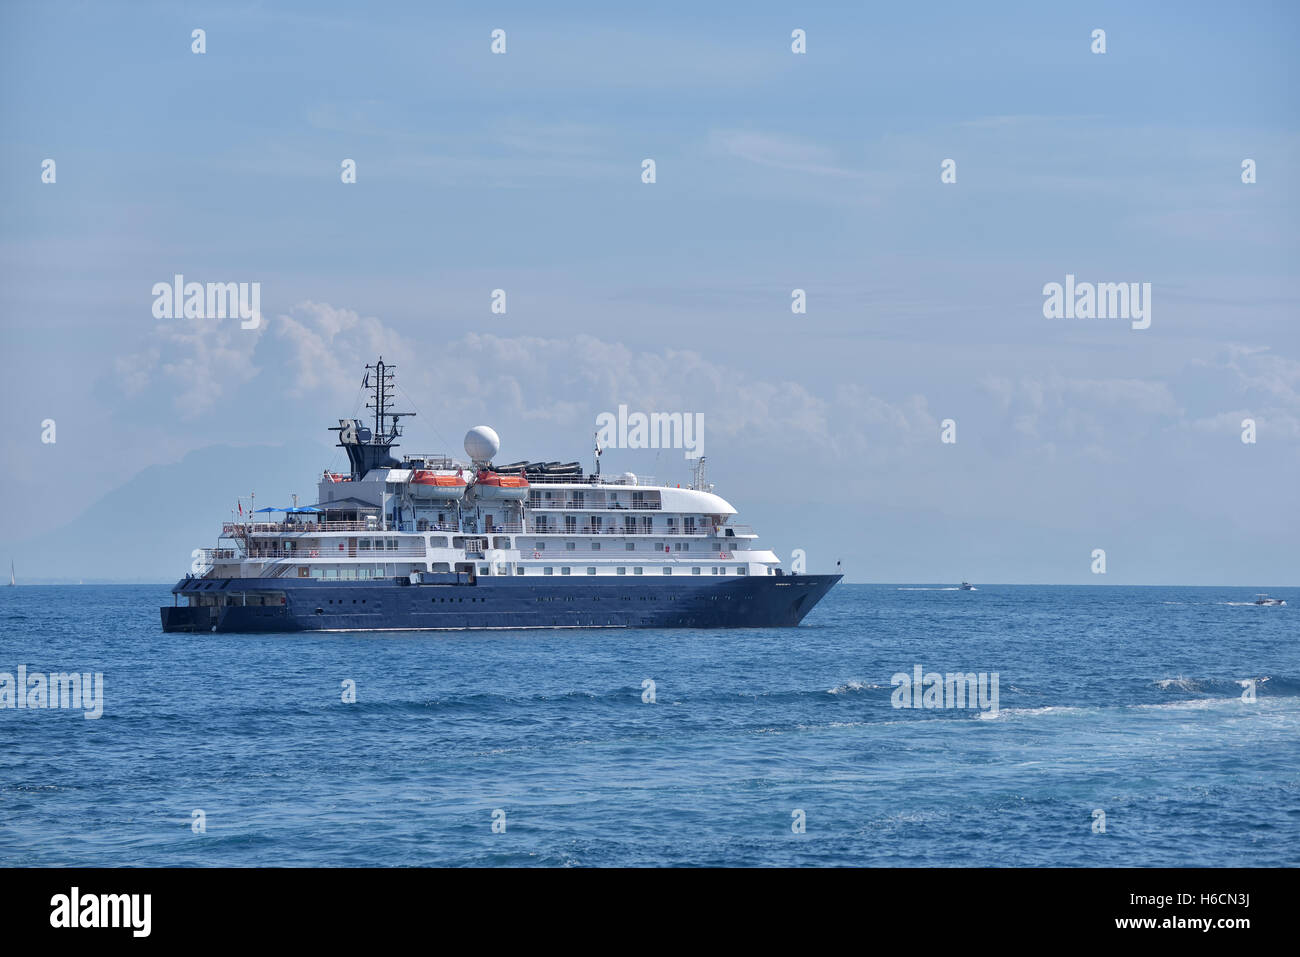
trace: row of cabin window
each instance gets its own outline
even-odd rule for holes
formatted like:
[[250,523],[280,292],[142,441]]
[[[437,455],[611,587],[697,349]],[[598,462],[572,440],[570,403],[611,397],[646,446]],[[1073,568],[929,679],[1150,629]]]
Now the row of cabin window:
[[[396,551],[399,547],[399,540],[395,538],[378,538],[374,539],[362,538],[357,540],[357,549],[362,550],[373,550],[377,551],[390,550]],[[286,540],[281,543],[285,551],[305,551],[307,547],[290,540]],[[421,540],[416,541],[422,544]]]
[[[652,516],[625,516],[621,524],[623,532],[636,535],[638,527],[642,534],[650,534],[655,527]],[[619,528],[619,524],[612,516],[608,525],[603,524],[603,516],[583,516],[582,526],[598,532],[607,529],[613,530]],[[550,530],[559,531],[559,523],[552,523],[547,516],[536,515],[532,520],[536,531],[543,532]],[[579,524],[577,516],[564,516],[564,530],[571,533],[577,530]],[[683,531],[693,535],[697,526],[696,519],[687,516],[682,522]],[[677,521],[672,517],[666,519],[660,527],[668,533],[673,534],[677,532]]]
[[299,566],[299,577],[308,577],[302,573],[307,570],[311,577],[332,580],[363,580],[390,577],[395,572],[387,572],[383,566],[372,567],[366,566],[324,567],[316,566]]
[[358,550],[397,550],[399,546],[398,538],[379,538],[373,539],[373,549],[372,548],[372,539],[364,538],[358,539]]
[[[712,566],[709,571],[713,575],[724,575],[728,574],[726,566]],[[479,566],[479,575],[491,575],[491,565],[483,564]],[[542,575],[554,575],[554,566],[542,566]],[[515,565],[515,575],[523,575],[527,573],[524,565]],[[689,573],[693,575],[703,575],[702,566],[693,566]],[[735,568],[735,575],[747,575],[747,566],[740,566]],[[571,566],[560,566],[560,575],[571,575]],[[626,566],[617,566],[616,575],[624,575],[628,574]],[[634,566],[631,574],[638,575],[643,575],[643,566]],[[596,575],[598,569],[594,566],[587,566],[586,575]],[[673,575],[673,567],[664,566],[661,574],[668,575]]]
[[[434,537],[429,540],[430,546],[435,548],[442,547],[448,547],[449,543],[447,537]],[[690,551],[691,542],[679,542],[673,544],[673,548],[678,551]],[[591,550],[601,550],[603,542],[596,540],[586,543]],[[545,550],[547,542],[539,540],[533,543],[533,549],[538,550]],[[636,542],[624,542],[625,551],[634,551],[638,550]],[[712,551],[718,552],[723,550],[723,542],[710,542]],[[665,542],[655,542],[651,551],[662,552],[665,548]],[[565,543],[566,550],[576,550],[576,542],[571,541]],[[521,548],[523,543],[519,543]]]
[[[691,542],[675,542],[672,550],[679,551],[689,551]],[[657,552],[664,552],[666,547],[664,542],[656,542],[651,550]],[[597,540],[587,543],[590,550],[601,550],[602,543]],[[535,541],[534,550],[542,551],[546,549],[547,542],[543,541]],[[625,542],[624,547],[625,551],[637,551],[636,542]],[[571,541],[565,543],[566,550],[575,551],[577,543]],[[722,543],[712,542],[712,550],[721,552],[722,548]]]
[[[586,490],[580,489],[556,489],[552,490],[532,488],[530,492],[530,501],[535,500],[539,501],[543,499],[549,500],[556,498],[581,503],[585,501]],[[647,501],[645,491],[632,491],[630,494],[632,503],[643,503]],[[620,502],[618,492],[607,492],[609,502]],[[648,501],[659,502],[657,498]]]
[[[646,515],[623,516],[621,524],[623,530],[630,534],[636,534],[639,527],[641,534],[650,534],[656,526],[654,517]],[[619,527],[619,522],[614,516],[584,515],[582,525],[599,531],[608,528],[615,529]],[[537,515],[532,518],[537,531],[544,532],[552,529],[558,531],[558,522],[552,523],[551,516]],[[698,520],[692,516],[684,516],[681,523],[683,530],[693,534],[698,525],[702,528],[706,523],[703,518]],[[669,533],[676,533],[678,525],[676,516],[664,517],[661,527]],[[575,532],[579,524],[578,516],[569,515],[564,517],[565,531]],[[417,522],[417,530],[427,530],[431,524],[429,520],[422,519]],[[445,524],[444,514],[439,512],[437,522],[439,526]],[[605,518],[609,519],[608,527],[604,523]]]

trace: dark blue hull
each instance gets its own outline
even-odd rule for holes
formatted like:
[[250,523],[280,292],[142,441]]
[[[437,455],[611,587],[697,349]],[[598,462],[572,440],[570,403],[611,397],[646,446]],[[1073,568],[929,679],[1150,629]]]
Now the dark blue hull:
[[791,627],[798,624],[842,575],[787,575],[664,581],[605,576],[554,581],[530,577],[486,577],[454,583],[412,584],[404,580],[328,581],[289,579],[184,579],[171,590],[183,601],[197,595],[210,605],[161,607],[162,630],[187,632],[362,631],[398,630],[644,627],[660,628]]

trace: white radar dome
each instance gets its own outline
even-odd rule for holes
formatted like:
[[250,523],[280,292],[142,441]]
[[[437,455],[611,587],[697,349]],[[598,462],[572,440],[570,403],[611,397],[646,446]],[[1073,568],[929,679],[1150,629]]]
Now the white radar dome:
[[464,442],[464,449],[474,463],[489,463],[500,449],[500,439],[497,433],[491,428],[487,426],[476,426],[467,433]]

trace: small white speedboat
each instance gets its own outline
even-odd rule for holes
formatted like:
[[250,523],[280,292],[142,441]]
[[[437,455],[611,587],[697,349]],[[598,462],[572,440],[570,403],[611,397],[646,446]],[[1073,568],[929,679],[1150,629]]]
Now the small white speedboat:
[[1263,606],[1286,606],[1286,601],[1282,599],[1272,598],[1262,593],[1257,595],[1253,604]]

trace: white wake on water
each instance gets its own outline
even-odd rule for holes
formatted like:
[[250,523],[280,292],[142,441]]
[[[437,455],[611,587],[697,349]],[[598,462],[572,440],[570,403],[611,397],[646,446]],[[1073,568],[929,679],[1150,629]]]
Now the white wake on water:
[[852,691],[875,690],[880,688],[881,686],[874,684],[865,684],[856,680],[852,680],[828,690],[827,693],[836,695],[846,693]]

